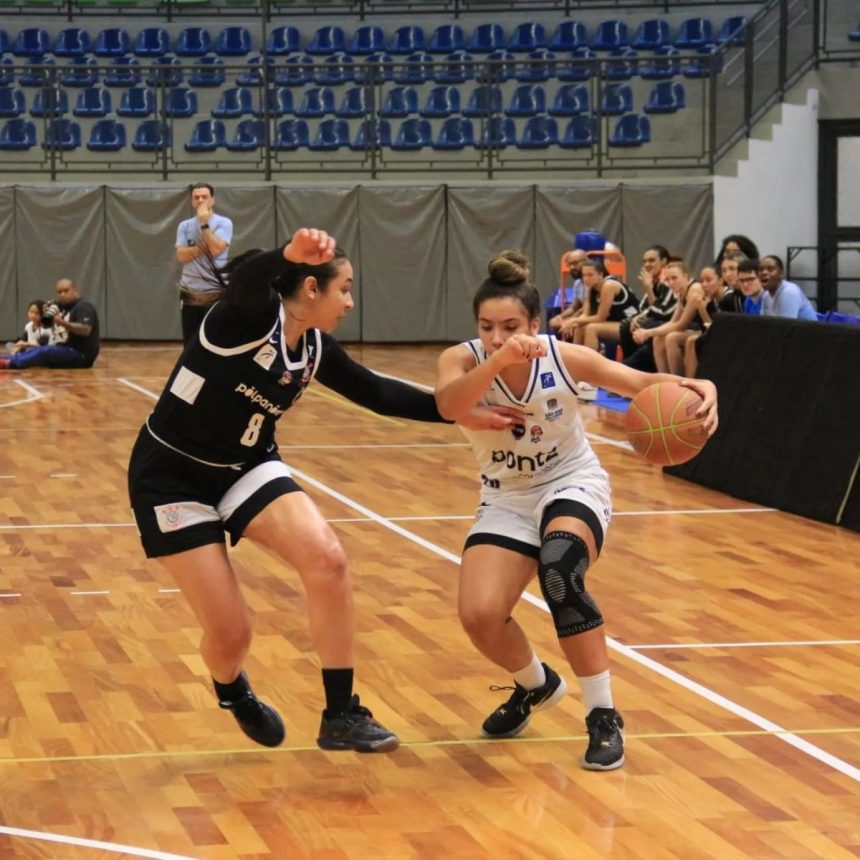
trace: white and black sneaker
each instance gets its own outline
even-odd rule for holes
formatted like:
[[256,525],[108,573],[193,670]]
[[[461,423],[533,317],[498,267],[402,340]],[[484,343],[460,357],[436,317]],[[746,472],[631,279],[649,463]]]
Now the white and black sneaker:
[[582,762],[583,768],[591,770],[611,770],[621,767],[624,762],[624,741],[623,737],[624,721],[620,714],[613,708],[595,708],[586,716],[586,724],[589,736],[589,744]]
[[491,691],[514,690],[506,703],[497,708],[484,722],[482,728],[483,736],[491,738],[505,738],[517,736],[527,725],[532,712],[553,706],[559,702],[567,690],[566,682],[552,669],[543,662],[546,677],[545,684],[535,689],[529,691],[518,683],[513,686],[490,686]]

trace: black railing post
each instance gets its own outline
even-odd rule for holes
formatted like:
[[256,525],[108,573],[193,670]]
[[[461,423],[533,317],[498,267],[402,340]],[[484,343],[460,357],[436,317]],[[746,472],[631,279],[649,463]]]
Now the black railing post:
[[715,167],[717,139],[716,128],[717,109],[716,105],[717,95],[717,78],[716,69],[713,69],[707,80],[708,106],[708,110],[704,113],[705,119],[709,124],[708,133],[708,153],[707,160],[709,172],[713,173]]
[[779,7],[778,40],[778,89],[781,101],[784,96],[787,73],[788,31],[788,0],[781,0]]
[[744,47],[744,103],[743,124],[746,137],[751,136],[751,124],[754,76],[754,59],[755,25],[751,20],[748,25]]

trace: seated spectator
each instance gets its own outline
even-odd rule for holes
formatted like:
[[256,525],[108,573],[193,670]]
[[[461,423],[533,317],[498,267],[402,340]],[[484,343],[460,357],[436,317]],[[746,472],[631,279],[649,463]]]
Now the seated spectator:
[[764,292],[763,287],[759,277],[757,260],[745,260],[738,263],[738,271],[737,282],[744,295],[743,310],[744,315],[761,315]]
[[97,357],[100,345],[98,316],[93,305],[80,297],[73,281],[69,279],[60,279],[56,285],[57,303],[60,313],[53,318],[57,331],[56,343],[38,346],[12,355],[7,359],[0,359],[0,368],[11,369],[25,369],[30,367],[75,368],[91,367]]
[[[653,328],[669,320],[673,314],[677,299],[675,295],[665,282],[663,276],[663,270],[670,260],[669,252],[664,246],[655,244],[646,249],[643,255],[643,264],[639,274],[639,279],[643,286],[645,293],[639,304],[638,313],[621,321],[619,332],[619,340],[625,359],[629,358],[638,352],[640,348],[633,339],[633,333],[638,327]],[[649,347],[641,352],[640,358],[647,358],[643,366],[632,364],[636,369],[652,372],[656,370],[649,343]]]
[[548,324],[550,333],[557,333],[560,329],[562,324],[574,316],[581,313],[584,305],[585,288],[581,279],[581,265],[587,258],[586,251],[575,249],[564,254],[563,263],[566,274],[570,275],[573,280],[572,290],[573,298],[572,303],[560,312],[549,318]]
[[57,339],[57,332],[55,324],[55,317],[60,313],[56,305],[37,299],[29,304],[27,312],[28,319],[23,333],[14,344],[11,351],[13,354],[22,352],[40,346],[45,346],[55,343]]
[[744,295],[737,282],[738,274],[738,266],[740,262],[747,259],[745,255],[738,253],[727,253],[724,258],[719,271],[723,286],[723,291],[718,299],[720,310],[729,312],[742,313],[743,307]]
[[[610,277],[603,261],[588,259],[581,265],[581,277],[588,292],[585,311],[563,323],[559,332],[561,338],[598,349],[599,345],[598,341],[601,337],[618,341],[618,330],[621,320],[636,313],[637,301],[632,291],[617,279]],[[596,326],[586,340],[586,332],[593,325]]]
[[784,267],[781,259],[775,255],[769,255],[761,259],[759,266],[759,278],[764,289],[761,312],[763,316],[777,316],[794,319],[817,320],[817,315],[808,298],[797,284],[784,280]]
[[655,366],[659,372],[683,374],[682,352],[674,352],[675,364],[674,369],[670,367],[666,346],[667,336],[675,332],[683,332],[687,330],[700,331],[711,322],[707,299],[701,283],[692,279],[688,265],[682,261],[672,261],[665,267],[665,276],[667,283],[679,299],[671,320],[655,328],[648,329],[638,328],[633,336],[636,343],[643,344],[653,340],[653,353]]
[[722,262],[726,255],[735,253],[741,253],[749,259],[759,260],[759,252],[757,246],[752,240],[745,236],[740,234],[733,234],[723,238],[721,247],[714,264],[717,271],[721,271]]

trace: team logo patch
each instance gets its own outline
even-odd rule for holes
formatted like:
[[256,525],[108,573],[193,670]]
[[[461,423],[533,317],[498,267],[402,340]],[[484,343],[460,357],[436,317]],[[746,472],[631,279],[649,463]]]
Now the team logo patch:
[[269,370],[277,354],[277,349],[272,345],[267,343],[260,348],[255,355],[253,361],[265,369]]
[[541,387],[544,389],[555,387],[554,373],[550,372],[545,372],[540,374]]
[[170,504],[168,505],[160,506],[155,509],[159,527],[162,532],[167,532],[176,530],[182,528],[185,522],[185,516],[181,504]]
[[519,440],[523,438],[525,434],[525,428],[523,425],[515,424],[511,426],[511,432],[515,440]]
[[549,398],[546,403],[545,414],[546,420],[551,421],[557,420],[563,413],[563,408],[558,406],[558,401],[554,398]]
[[288,370],[286,370],[278,381],[278,384],[282,386],[286,386],[290,385],[293,380],[293,374]]
[[533,425],[530,430],[530,439],[532,443],[538,443],[543,435],[543,429],[538,425]]

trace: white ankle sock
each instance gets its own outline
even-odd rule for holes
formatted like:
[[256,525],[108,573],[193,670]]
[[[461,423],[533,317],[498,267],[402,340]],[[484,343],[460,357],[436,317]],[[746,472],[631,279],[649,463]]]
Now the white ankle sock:
[[531,663],[519,671],[513,673],[514,680],[523,687],[528,690],[532,690],[542,686],[546,681],[546,674],[542,664],[533,652]]
[[612,697],[610,671],[606,669],[604,672],[590,676],[578,676],[578,680],[581,690],[583,704],[586,716],[595,708],[614,708]]

